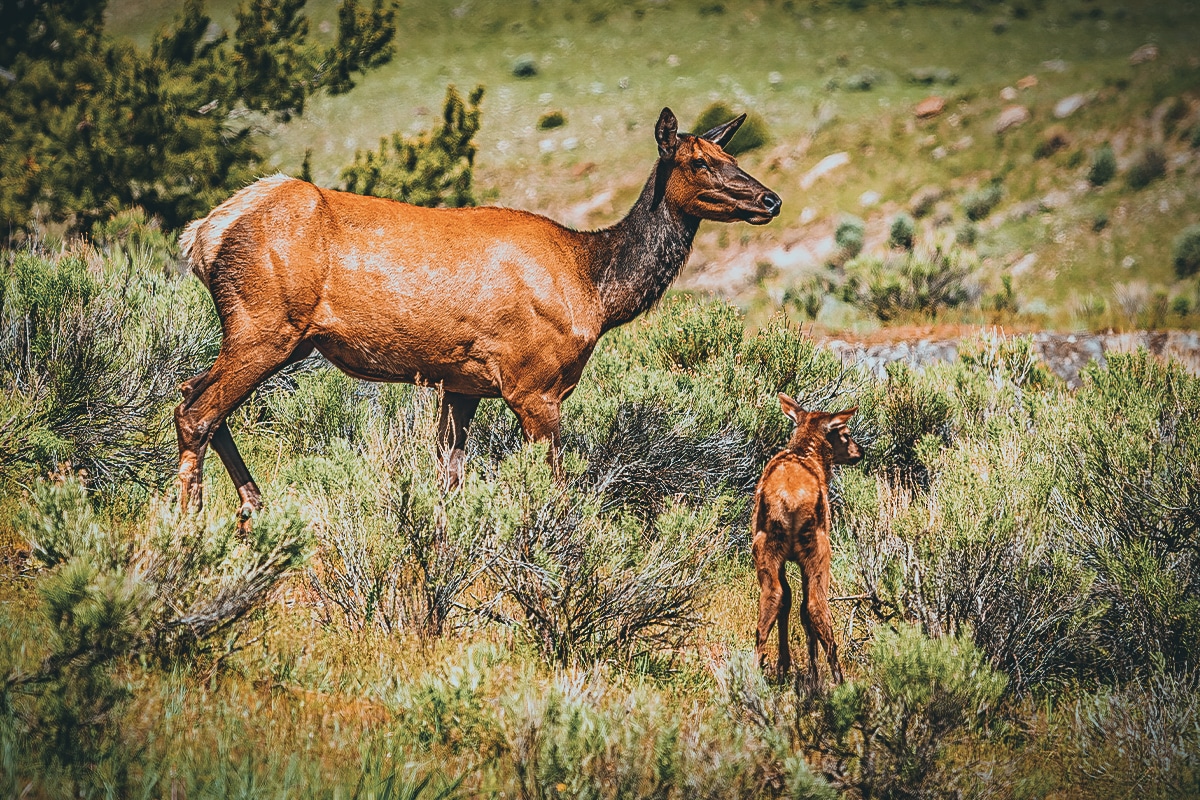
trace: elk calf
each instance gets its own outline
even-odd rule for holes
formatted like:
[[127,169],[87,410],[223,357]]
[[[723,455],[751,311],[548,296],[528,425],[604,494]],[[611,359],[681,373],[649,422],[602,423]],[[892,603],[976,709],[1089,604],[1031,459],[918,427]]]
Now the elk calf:
[[790,397],[780,392],[779,397],[783,413],[797,424],[788,446],[768,462],[755,492],[752,528],[752,551],[761,592],[755,649],[762,668],[766,666],[766,642],[772,627],[778,622],[778,650],[777,675],[782,676],[790,670],[791,658],[788,642],[788,619],[791,603],[791,591],[784,571],[789,559],[801,565],[803,600],[799,614],[806,634],[809,657],[808,685],[813,692],[818,688],[817,641],[824,646],[835,683],[842,681],[828,600],[830,580],[829,502],[828,490],[833,464],[855,464],[863,457],[860,449],[846,426],[857,407],[835,414],[805,411]]

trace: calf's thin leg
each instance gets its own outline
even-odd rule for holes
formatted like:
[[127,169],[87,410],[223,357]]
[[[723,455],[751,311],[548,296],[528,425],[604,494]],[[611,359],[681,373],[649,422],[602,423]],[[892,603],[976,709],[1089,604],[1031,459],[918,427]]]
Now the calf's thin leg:
[[838,655],[838,646],[834,637],[832,618],[828,600],[829,594],[830,574],[827,563],[824,569],[814,570],[812,575],[807,575],[804,584],[804,594],[802,618],[806,619],[806,632],[808,636],[809,658],[809,666],[815,688],[817,670],[818,642],[824,647],[834,683],[841,683],[843,678]]
[[791,656],[788,636],[790,611],[792,602],[792,592],[786,576],[786,562],[781,561],[778,572],[778,577],[781,593],[779,608],[777,616],[778,636],[777,677],[782,678],[789,673],[791,666]]
[[805,678],[807,688],[810,693],[816,693],[820,686],[820,680],[816,665],[817,651],[817,638],[810,605],[808,601],[810,590],[810,579],[808,573],[804,572],[802,579],[802,592],[803,596],[799,612],[801,623],[805,633],[806,645],[808,653],[808,666]]
[[[759,537],[756,537],[754,552],[757,576],[760,588],[759,610],[756,633],[756,644],[755,649],[760,669],[765,669],[767,657],[766,646],[771,630],[780,619],[780,610],[783,604],[783,585],[780,579],[783,565],[781,560],[770,558],[771,554],[762,552],[759,545]],[[787,645],[786,640],[781,638],[780,662],[786,658],[790,663],[790,653],[785,657]]]
[[463,477],[466,458],[466,445],[470,424],[479,404],[480,398],[452,392],[444,392],[441,399],[438,428],[438,451],[440,479],[445,490],[455,489]]

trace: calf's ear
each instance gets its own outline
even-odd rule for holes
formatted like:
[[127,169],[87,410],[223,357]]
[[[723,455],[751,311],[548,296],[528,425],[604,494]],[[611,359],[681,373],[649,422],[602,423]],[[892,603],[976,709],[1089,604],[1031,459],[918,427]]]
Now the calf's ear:
[[831,430],[836,427],[845,426],[858,410],[858,406],[833,414],[829,415],[825,423],[825,430]]
[[793,398],[782,392],[778,392],[778,396],[781,406],[782,412],[795,422],[799,422],[800,416],[806,413]]

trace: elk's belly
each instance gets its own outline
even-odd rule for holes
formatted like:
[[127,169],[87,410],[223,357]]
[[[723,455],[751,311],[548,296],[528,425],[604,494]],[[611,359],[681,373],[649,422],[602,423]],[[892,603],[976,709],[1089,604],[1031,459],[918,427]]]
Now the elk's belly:
[[332,364],[351,376],[371,381],[400,382],[443,387],[448,391],[482,397],[500,397],[501,388],[498,370],[486,357],[472,353],[470,347],[454,346],[431,352],[429,347],[407,346],[398,341],[381,341],[375,337],[348,339],[327,335],[313,338],[317,348]]

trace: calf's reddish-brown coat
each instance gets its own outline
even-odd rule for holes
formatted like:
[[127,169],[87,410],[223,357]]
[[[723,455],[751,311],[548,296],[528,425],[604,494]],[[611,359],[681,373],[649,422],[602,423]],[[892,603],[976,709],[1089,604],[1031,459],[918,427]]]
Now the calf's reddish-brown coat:
[[778,624],[778,676],[790,671],[791,657],[788,641],[788,617],[791,605],[791,591],[785,569],[788,560],[797,562],[801,566],[803,599],[799,615],[806,634],[809,659],[808,684],[814,692],[818,686],[817,657],[818,641],[825,649],[835,683],[843,680],[828,601],[830,580],[829,504],[828,490],[833,464],[855,464],[863,457],[846,424],[857,409],[850,409],[834,414],[805,411],[791,398],[780,392],[782,411],[797,424],[788,446],[768,462],[756,490],[753,509],[752,550],[761,593],[756,636],[756,650],[761,668],[766,666],[766,643],[772,627]]
[[427,383],[443,389],[439,426],[440,467],[447,485],[456,484],[464,462],[468,426],[482,397],[502,397],[517,415],[527,439],[550,441],[552,463],[558,464],[560,405],[571,394],[600,335],[653,306],[683,266],[701,219],[765,224],[779,214],[780,198],[740,169],[724,149],[745,115],[700,135],[680,134],[671,110],[664,108],[654,131],[660,155],[638,201],[625,219],[606,229],[580,233],[533,213],[501,208],[433,209],[324,189],[279,175],[248,186],[184,231],[180,245],[192,269],[211,291],[224,330],[220,354],[211,369],[184,382],[175,416],[180,454],[179,479],[182,506],[200,503],[203,457],[211,442],[238,488],[244,522],[261,504],[259,492],[230,435],[225,419],[267,376],[317,350],[347,374],[368,380]]

